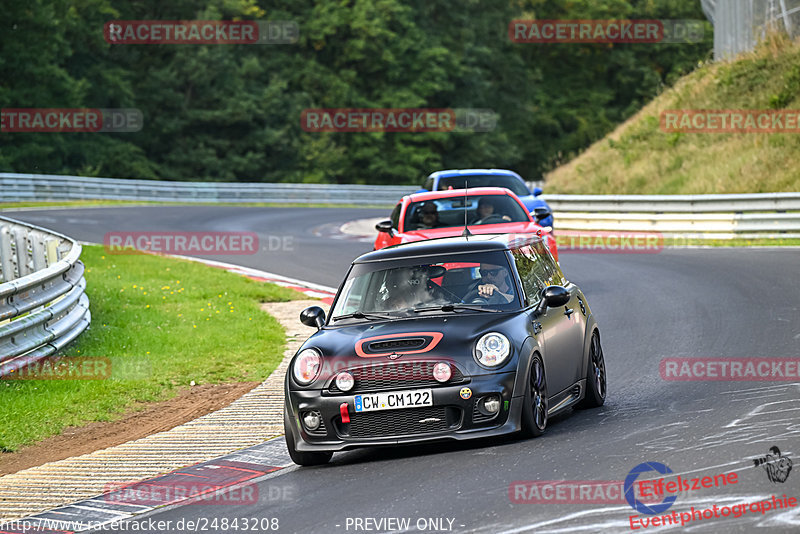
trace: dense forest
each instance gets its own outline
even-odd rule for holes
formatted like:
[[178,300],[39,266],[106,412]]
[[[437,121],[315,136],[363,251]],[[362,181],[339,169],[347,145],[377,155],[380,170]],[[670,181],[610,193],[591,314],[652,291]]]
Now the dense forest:
[[[144,179],[399,184],[419,183],[430,170],[489,166],[515,169],[531,181],[573,156],[627,118],[676,79],[710,57],[713,33],[709,24],[702,42],[689,44],[525,44],[512,42],[507,31],[513,19],[704,19],[699,0],[473,0],[458,2],[438,0],[135,0],[12,0],[5,2],[0,39],[0,108],[136,108],[142,112],[142,130],[124,133],[0,133],[0,171],[67,174]],[[493,130],[481,132],[367,133],[306,131],[301,125],[303,110],[319,108],[473,108],[494,110],[497,119]],[[116,20],[221,20],[294,21],[299,29],[297,42],[289,44],[113,44],[104,37],[104,24]]]

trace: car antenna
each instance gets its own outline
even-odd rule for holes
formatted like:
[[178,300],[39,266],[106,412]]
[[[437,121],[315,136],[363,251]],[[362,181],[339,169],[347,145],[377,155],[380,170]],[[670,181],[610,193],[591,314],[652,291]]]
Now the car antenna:
[[468,240],[468,236],[469,237],[473,235],[468,228],[467,219],[468,212],[467,208],[468,196],[468,180],[465,180],[465,190],[464,213],[464,229],[461,235]]

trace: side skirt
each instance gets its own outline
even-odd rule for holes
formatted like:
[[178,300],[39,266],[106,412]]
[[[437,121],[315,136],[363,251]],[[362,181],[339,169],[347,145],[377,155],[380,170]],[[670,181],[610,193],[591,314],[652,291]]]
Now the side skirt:
[[550,403],[550,407],[548,410],[548,417],[552,416],[568,408],[583,399],[585,395],[586,385],[586,379],[584,378],[575,383],[561,392],[549,398]]

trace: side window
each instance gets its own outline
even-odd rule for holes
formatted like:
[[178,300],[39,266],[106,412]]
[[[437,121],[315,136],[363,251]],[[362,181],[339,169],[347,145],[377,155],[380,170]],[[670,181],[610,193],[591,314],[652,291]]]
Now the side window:
[[529,304],[534,304],[539,301],[539,297],[541,290],[548,284],[545,284],[537,271],[537,267],[534,255],[528,246],[511,251]]
[[392,212],[390,217],[393,229],[399,229],[399,220],[401,207],[401,203],[398,203]]
[[533,260],[535,264],[538,275],[542,278],[546,285],[566,285],[566,280],[562,271],[548,251],[544,242],[539,241],[526,248],[529,248]]
[[432,177],[428,177],[424,183],[423,187],[421,188],[431,191],[433,190],[434,182],[434,178]]
[[342,289],[336,308],[330,315],[335,316],[349,314],[354,312],[360,310],[365,303],[364,300],[366,287],[369,277],[367,276],[361,276],[354,278],[349,278]]

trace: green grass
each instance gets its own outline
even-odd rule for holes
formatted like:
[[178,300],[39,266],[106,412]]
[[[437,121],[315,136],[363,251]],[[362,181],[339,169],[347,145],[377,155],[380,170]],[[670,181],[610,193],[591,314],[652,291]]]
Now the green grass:
[[655,99],[633,117],[570,162],[556,169],[546,177],[546,191],[550,193],[581,194],[691,194],[779,192],[800,191],[800,174],[797,170],[797,162],[800,157],[800,133],[737,133],[725,134],[693,133],[667,133],[661,130],[659,117],[662,111],[670,109],[692,110],[709,109],[800,109],[800,43],[775,35],[752,52],[733,62],[719,62],[702,65]]
[[300,293],[271,284],[257,282],[202,264],[150,255],[110,255],[100,246],[85,246],[81,257],[85,264],[92,319],[91,327],[65,351],[65,356],[110,359],[111,377],[103,380],[0,380],[0,451],[9,451],[59,433],[66,427],[97,421],[109,421],[145,403],[169,399],[193,381],[197,384],[263,381],[281,360],[284,344],[284,331],[276,320],[259,309],[262,302],[286,301],[305,297]]

